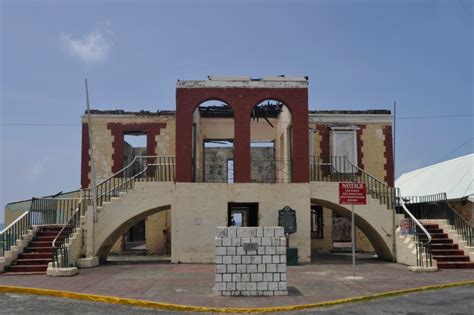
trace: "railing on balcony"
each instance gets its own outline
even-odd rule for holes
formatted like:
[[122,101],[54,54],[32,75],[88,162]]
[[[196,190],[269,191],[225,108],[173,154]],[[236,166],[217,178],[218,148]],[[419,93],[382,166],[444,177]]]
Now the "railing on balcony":
[[432,238],[428,231],[424,227],[419,221],[420,217],[415,213],[408,208],[406,204],[407,198],[400,196],[400,192],[401,191],[397,190],[397,209],[400,209],[405,216],[410,219],[410,225],[409,230],[413,232],[414,237],[416,252],[416,262],[418,267],[433,267],[433,261],[431,249],[431,242]]
[[422,196],[402,196],[408,209],[419,219],[425,219],[444,220],[456,230],[457,234],[461,236],[462,240],[466,242],[469,247],[474,246],[474,227],[455,210],[451,206],[448,201],[445,193]]
[[381,203],[386,205],[388,209],[395,209],[395,189],[373,176],[369,174],[362,169],[350,162],[347,157],[334,156],[328,157],[311,156],[309,168],[310,176],[310,181],[339,182],[347,181],[365,183],[366,185],[368,195],[369,194],[374,198],[378,199]]
[[[121,192],[126,192],[134,187],[135,182],[168,182],[175,181],[175,156],[136,156],[132,162],[121,170],[105,180],[101,182],[96,186],[97,196],[97,206],[102,206],[104,202],[109,202],[112,197],[118,197]],[[92,200],[92,194],[90,189],[85,190],[87,200]]]

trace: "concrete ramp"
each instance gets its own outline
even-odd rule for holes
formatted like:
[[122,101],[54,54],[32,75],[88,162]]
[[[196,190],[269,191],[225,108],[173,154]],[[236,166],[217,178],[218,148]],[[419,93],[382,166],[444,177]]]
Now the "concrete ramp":
[[105,260],[110,250],[117,239],[131,227],[152,214],[165,210],[170,209],[175,197],[175,184],[172,182],[136,182],[133,188],[126,193],[122,193],[120,197],[112,198],[110,202],[105,202],[102,207],[98,209],[98,222],[94,224],[93,250],[94,256],[98,256],[101,260]]
[[[363,206],[355,206],[355,224],[367,237],[376,251],[379,257],[386,260],[394,260],[394,233],[393,228],[403,216],[395,214],[393,210],[389,210],[386,205],[381,204],[379,200],[367,195],[367,205]],[[345,217],[350,219],[351,215],[351,206],[343,206],[339,205],[339,182],[310,182],[311,192],[311,202],[328,208]]]

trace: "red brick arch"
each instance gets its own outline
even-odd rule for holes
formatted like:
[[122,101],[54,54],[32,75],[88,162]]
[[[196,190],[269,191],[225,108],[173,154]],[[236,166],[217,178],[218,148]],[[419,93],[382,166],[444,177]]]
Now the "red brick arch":
[[254,107],[265,100],[278,100],[285,104],[292,114],[293,132],[293,182],[301,183],[309,181],[308,160],[308,93],[306,88],[216,88],[198,87],[194,88],[176,88],[176,122],[177,126],[176,133],[176,174],[178,182],[192,182],[192,133],[193,113],[195,108],[207,100],[219,100],[227,104],[234,110],[234,157],[235,183],[251,182],[250,161],[250,114]]

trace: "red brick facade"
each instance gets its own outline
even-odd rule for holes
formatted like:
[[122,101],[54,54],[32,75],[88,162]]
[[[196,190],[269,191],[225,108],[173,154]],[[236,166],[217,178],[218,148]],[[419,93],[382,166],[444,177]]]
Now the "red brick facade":
[[176,125],[180,127],[176,128],[176,178],[178,182],[192,182],[192,135],[193,111],[202,103],[209,100],[219,100],[224,102],[232,108],[234,113],[234,128],[235,132],[234,147],[235,154],[234,158],[235,182],[245,183],[251,181],[250,161],[250,119],[252,109],[263,101],[268,100],[277,100],[285,104],[289,109],[292,115],[293,137],[293,149],[292,153],[293,177],[292,182],[299,183],[309,182],[308,161],[309,150],[308,145],[308,92],[306,88],[176,88]]

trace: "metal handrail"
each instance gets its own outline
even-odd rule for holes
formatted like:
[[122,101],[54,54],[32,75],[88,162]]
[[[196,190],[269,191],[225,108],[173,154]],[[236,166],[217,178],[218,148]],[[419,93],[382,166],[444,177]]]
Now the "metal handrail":
[[[98,206],[102,206],[103,202],[107,202],[112,197],[121,191],[127,191],[132,188],[134,182],[142,180],[145,181],[174,181],[175,175],[174,164],[175,166],[174,156],[136,156],[131,162],[120,170],[98,184],[96,185],[97,191],[97,195],[95,196]],[[88,196],[89,199],[94,198],[90,195],[91,189],[89,188],[83,190]],[[150,176],[152,170],[151,167],[157,167],[157,172]],[[147,174],[147,176],[142,177],[143,174]]]
[[466,220],[459,212],[452,208],[447,198],[447,193],[437,193],[437,194],[418,196],[414,196],[404,197],[404,201],[408,200],[408,206],[418,218],[423,219],[447,220],[448,225],[451,225],[461,237],[465,242],[466,240],[468,246],[474,245],[474,226]]
[[[310,180],[323,181],[330,181],[339,182],[347,180],[358,182],[364,182],[367,186],[367,192],[372,195],[373,198],[377,198],[382,204],[386,204],[388,209],[395,209],[395,192],[394,188],[390,186],[351,162],[346,156],[330,156],[324,157],[312,156],[310,159]],[[342,167],[342,171],[338,169]]]
[[26,211],[11,223],[1,231],[0,230],[0,234],[3,234],[9,229],[13,226],[24,217],[27,215],[28,215],[29,211],[30,210]]
[[98,186],[119,175],[124,171],[132,166],[133,166],[134,162],[135,162],[139,159],[143,159],[162,158],[173,158],[176,156],[170,155],[168,156],[135,156],[133,160],[127,165],[120,170],[113,174],[111,176],[97,184],[96,186]]
[[20,239],[33,225],[61,224],[65,220],[69,220],[69,214],[68,210],[58,208],[62,206],[66,206],[66,208],[71,204],[70,201],[76,198],[56,198],[62,194],[62,192],[56,194],[40,198],[32,198],[28,210],[23,213],[0,232],[0,245],[1,253],[3,256],[5,251],[9,251],[19,238]]
[[[148,165],[147,165],[144,170],[143,170],[138,173],[127,179],[123,182],[111,188],[110,190],[103,193],[99,195],[97,195],[97,199],[98,198],[105,196],[111,192],[109,191],[113,191],[123,186],[128,183],[132,180],[136,178],[140,175],[144,173],[148,169]],[[159,165],[157,164],[148,164],[151,165]],[[111,179],[110,177],[109,179]]]
[[354,164],[345,156],[344,155],[345,160],[351,165],[355,168],[362,173],[363,173],[369,177],[373,180],[377,182],[383,186],[387,187],[386,188],[392,189],[394,188],[390,186],[385,183],[374,176],[370,174],[369,173],[358,166]]
[[[52,243],[53,253],[53,264],[55,268],[62,267],[67,267],[69,263],[68,253],[67,248],[65,245],[65,239],[69,237],[73,232],[71,231],[67,236],[63,235],[66,228],[69,227],[77,227],[79,222],[78,215],[80,214],[81,208],[80,204],[79,204],[70,220],[65,224],[55,238]],[[64,237],[62,239],[63,243],[58,245],[57,243],[60,237]],[[60,257],[59,251],[62,251],[61,256],[62,260],[60,265],[59,263],[59,255]]]
[[[401,195],[399,189],[396,189],[398,198],[397,199],[400,205],[404,212],[408,215],[411,220],[411,224],[415,223],[415,229],[416,255],[416,260],[417,266],[423,267],[425,262],[428,267],[432,267],[433,261],[431,249],[431,244],[432,238],[430,234],[417,218],[412,214],[410,210],[406,207],[404,198]],[[419,236],[420,230],[426,237],[427,241],[423,243],[423,239]]]
[[427,237],[428,241],[423,245],[430,243],[431,243],[432,238],[428,231],[424,228],[424,227],[416,218],[413,214],[409,211],[404,202],[403,197],[400,196],[398,200],[400,201],[400,204],[405,212],[413,221],[423,232]]

